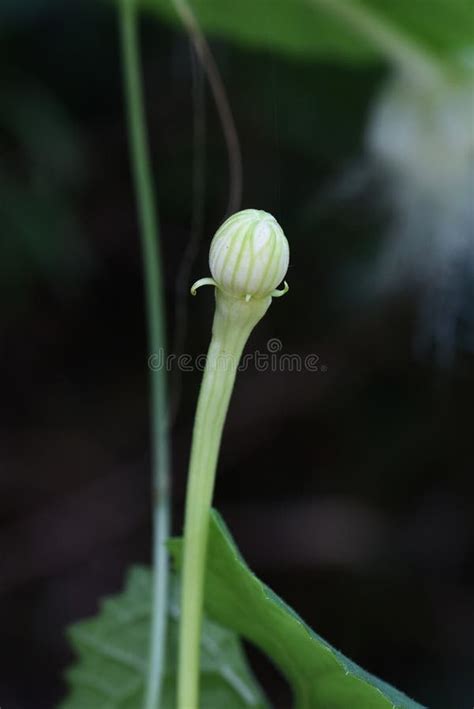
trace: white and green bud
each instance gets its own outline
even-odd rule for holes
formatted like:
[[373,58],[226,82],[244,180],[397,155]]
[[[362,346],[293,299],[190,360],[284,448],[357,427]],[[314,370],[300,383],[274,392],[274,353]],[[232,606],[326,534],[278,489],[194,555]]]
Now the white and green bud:
[[275,290],[287,273],[289,262],[289,245],[282,229],[274,217],[265,211],[253,209],[246,209],[233,215],[224,222],[216,233],[211,243],[209,261],[212,279],[203,279],[195,284],[192,290],[206,283],[211,283],[228,295],[238,299],[261,299],[271,296],[278,297],[288,290],[286,282],[283,291]]

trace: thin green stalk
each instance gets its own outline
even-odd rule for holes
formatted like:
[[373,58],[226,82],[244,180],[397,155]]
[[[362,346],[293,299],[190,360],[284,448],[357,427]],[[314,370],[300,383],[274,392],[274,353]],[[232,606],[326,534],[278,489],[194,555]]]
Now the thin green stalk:
[[364,37],[390,61],[399,68],[424,84],[438,82],[445,74],[445,69],[435,56],[395,26],[378,16],[376,12],[359,2],[343,0],[307,0],[314,6],[318,6],[342,21],[356,32]]
[[184,536],[184,552],[182,577],[181,615],[179,649],[178,709],[197,709],[199,693],[199,653],[202,618],[204,579],[209,517],[219,450],[223,428],[241,354],[250,333],[269,307],[272,297],[247,301],[231,297],[216,288],[216,308],[210,345],[195,417],[186,502]]
[[[135,0],[121,0],[119,14],[124,85],[128,124],[130,156],[132,166],[141,236],[147,324],[149,347],[152,353],[165,352],[165,321],[158,220],[155,207],[152,173],[150,164],[142,85]],[[145,709],[155,709],[159,707],[165,659],[165,650],[167,622],[168,580],[168,557],[166,544],[170,531],[170,458],[166,372],[164,368],[150,371],[151,395],[151,439],[153,482],[153,569],[154,573],[151,634],[149,664],[144,704]]]

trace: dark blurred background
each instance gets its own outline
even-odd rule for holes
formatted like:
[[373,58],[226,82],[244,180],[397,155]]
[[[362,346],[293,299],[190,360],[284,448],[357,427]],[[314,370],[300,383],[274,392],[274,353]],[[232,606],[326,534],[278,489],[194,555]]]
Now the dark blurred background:
[[[366,113],[385,73],[383,66],[350,67],[328,62],[297,61],[215,40],[211,42],[233,110],[243,153],[243,206],[267,209],[282,223],[291,244],[290,295],[275,303],[248,345],[264,352],[269,338],[279,338],[285,353],[318,354],[322,366],[318,372],[243,372],[239,377],[224,438],[215,500],[252,569],[328,641],[366,668],[434,709],[467,709],[473,706],[472,639],[474,634],[472,477],[473,356],[460,352],[453,367],[443,369],[413,355],[417,303],[410,292],[366,298],[360,287],[381,244],[385,221],[377,182],[348,197],[338,195],[339,179],[360,162]],[[64,632],[69,623],[95,613],[102,596],[120,591],[128,565],[150,559],[148,373],[139,240],[124,121],[115,8],[97,3],[39,0],[22,3],[2,2],[0,37],[0,365],[2,416],[0,439],[1,651],[0,703],[3,709],[51,709],[66,690],[61,674],[72,658]],[[208,90],[205,102],[206,135],[195,150],[191,51],[186,36],[148,17],[142,28],[147,107],[162,231],[169,343],[175,342],[177,278],[200,196],[193,187],[193,169],[203,177],[204,234],[191,274],[192,280],[207,275],[208,242],[225,214],[228,195],[227,159],[222,130]],[[174,401],[181,390],[173,431],[173,532],[180,533],[190,437],[200,374],[172,371],[170,379]],[[211,292],[204,290],[189,303],[184,351],[196,355],[207,350],[213,306]],[[248,648],[251,663],[276,707],[287,707],[290,701],[286,684],[258,652]]]

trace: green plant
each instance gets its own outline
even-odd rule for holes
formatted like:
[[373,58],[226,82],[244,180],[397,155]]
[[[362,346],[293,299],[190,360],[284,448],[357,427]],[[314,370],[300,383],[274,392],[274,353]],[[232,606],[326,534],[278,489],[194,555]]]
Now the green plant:
[[[128,573],[124,590],[120,595],[104,600],[98,616],[72,626],[68,632],[71,643],[80,658],[75,666],[67,672],[71,689],[69,696],[61,705],[61,709],[139,709],[148,695],[146,691],[153,597],[153,579],[149,568],[133,567]],[[268,705],[247,664],[236,633],[205,617],[203,621],[201,640],[201,702],[204,707],[228,707],[232,709],[265,709]],[[175,669],[177,657],[179,614],[179,585],[176,576],[171,574],[167,607],[167,639],[165,651],[167,661],[163,672],[161,697],[159,705],[161,709],[174,709],[176,705]]]
[[[191,292],[203,285],[215,286],[216,306],[212,337],[195,420],[188,489],[184,539],[171,541],[170,548],[181,572],[181,590],[177,591],[178,581],[174,579],[166,607],[174,620],[168,628],[160,707],[184,709],[235,707],[263,707],[267,705],[246,667],[237,639],[241,635],[260,647],[282,671],[293,689],[296,709],[316,709],[329,706],[340,709],[420,709],[420,705],[356,665],[305,625],[301,619],[249,571],[219,516],[210,509],[221,435],[240,357],[249,334],[268,309],[273,298],[283,295],[288,289],[274,290],[287,271],[289,253],[287,241],[277,222],[268,213],[246,209],[229,218],[216,233],[209,252],[212,277],[196,281]],[[103,709],[134,709],[150,699],[145,691],[147,638],[155,632],[150,621],[150,600],[154,595],[148,573],[135,571],[122,598],[108,600],[100,617],[72,629],[71,637],[81,659],[68,675],[72,690],[61,709]],[[202,620],[203,605],[216,626]]]
[[271,215],[257,210],[244,210],[229,218],[216,233],[210,249],[210,267],[213,278],[202,279],[193,286],[192,293],[201,285],[210,284],[216,287],[216,308],[209,350],[195,420],[189,473],[184,535],[184,553],[182,587],[182,619],[180,639],[180,664],[178,684],[178,707],[192,709],[198,706],[199,646],[209,509],[211,502],[221,436],[238,366],[242,351],[251,332],[270,306],[273,297],[282,295],[287,290],[275,291],[287,271],[289,258],[288,244],[282,230]]
[[[144,570],[134,571],[123,597],[107,602],[99,618],[72,630],[72,641],[81,657],[69,676],[72,691],[63,709],[137,708],[144,702],[147,709],[175,707],[182,709],[267,706],[244,661],[238,637],[254,642],[274,661],[291,684],[297,709],[347,709],[417,709],[420,705],[355,665],[320,637],[248,570],[218,514],[210,511],[220,440],[240,355],[252,329],[267,311],[272,298],[286,292],[274,290],[285,274],[288,261],[287,240],[271,216],[251,209],[231,217],[218,231],[211,247],[211,278],[200,279],[192,290],[206,284],[215,285],[216,309],[211,344],[196,415],[191,458],[184,539],[171,541],[170,547],[182,574],[166,592],[167,565],[163,542],[168,535],[167,484],[167,417],[164,380],[152,379],[155,461],[161,508],[156,510],[154,577]],[[430,85],[462,73],[462,60],[453,52],[470,38],[468,3],[458,0],[449,8],[440,0],[430,2],[431,11],[420,24],[409,0],[396,3],[376,0],[272,0],[268,2],[195,0],[192,11],[203,28],[246,46],[264,47],[301,58],[329,58],[349,62],[365,62],[385,58],[404,76],[414,67],[415,83]],[[141,205],[144,263],[148,287],[150,346],[156,351],[164,345],[155,219],[146,147],[133,0],[121,0],[123,49],[138,200]],[[177,20],[176,6],[187,7],[183,0],[144,0],[143,4],[173,23]],[[269,240],[258,257],[255,246],[264,235]],[[151,637],[150,652],[145,651]]]
[[[421,705],[359,667],[310,629],[303,620],[254,575],[246,565],[219,515],[214,511],[208,514],[208,553],[206,558],[204,604],[206,612],[201,632],[200,707],[207,709],[248,709],[265,709],[268,704],[243,660],[237,637],[244,637],[262,649],[282,672],[292,687],[296,709],[422,709]],[[147,666],[147,651],[150,628],[151,580],[149,570],[136,568],[129,573],[125,590],[121,595],[105,600],[101,613],[94,619],[82,622],[70,628],[71,641],[79,656],[77,663],[68,673],[71,692],[59,709],[139,709],[143,700]],[[177,580],[173,577],[170,591],[167,654],[161,709],[176,709],[176,672],[179,611],[179,592]],[[171,551],[179,567],[182,563],[183,541],[176,538],[170,542]]]

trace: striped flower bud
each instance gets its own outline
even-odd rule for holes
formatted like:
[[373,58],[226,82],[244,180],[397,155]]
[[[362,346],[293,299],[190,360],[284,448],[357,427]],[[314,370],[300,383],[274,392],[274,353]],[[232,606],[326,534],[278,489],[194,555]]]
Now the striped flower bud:
[[287,240],[279,224],[272,215],[264,211],[253,209],[247,209],[234,214],[223,223],[214,236],[210,249],[209,264],[213,279],[218,288],[235,298],[263,298],[273,295],[281,295],[284,291],[274,291],[287,273],[289,261],[289,248]]

